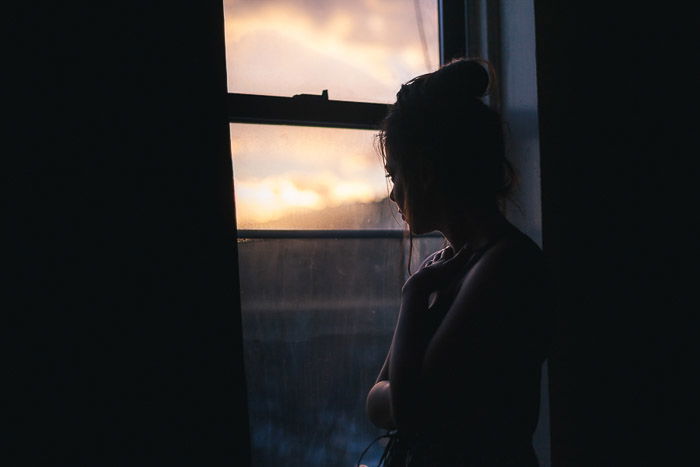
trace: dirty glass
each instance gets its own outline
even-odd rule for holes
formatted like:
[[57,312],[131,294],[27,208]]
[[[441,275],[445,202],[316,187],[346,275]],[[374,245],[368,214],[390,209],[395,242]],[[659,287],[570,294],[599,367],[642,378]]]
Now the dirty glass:
[[[399,307],[400,290],[406,276],[407,243],[400,238],[309,239],[239,239],[243,335],[252,449],[253,467],[291,465],[316,466],[353,466],[366,446],[383,432],[368,422],[365,413],[365,398],[379,371],[389,347]],[[417,262],[442,245],[440,238],[414,239],[414,271]],[[364,465],[377,465],[383,447],[376,443],[363,460]]]
[[[365,400],[388,350],[398,311],[401,287],[406,279],[409,243],[395,205],[388,200],[388,187],[381,161],[374,148],[375,131],[275,125],[231,124],[231,134],[235,195],[239,234],[238,240],[244,350],[254,467],[297,464],[311,466],[352,465],[365,447],[381,432],[365,418]],[[443,245],[440,238],[414,239],[411,258],[413,271],[424,257]],[[333,230],[333,237],[297,238],[289,230]],[[376,444],[365,459],[370,465],[378,461],[382,447]],[[362,238],[350,237],[360,229],[371,234]],[[259,231],[272,232],[272,238],[257,238]],[[288,230],[281,238],[274,238],[278,230]]]
[[239,229],[403,229],[404,225],[395,205],[388,200],[389,189],[382,162],[374,147],[376,131],[277,125],[230,124],[231,133],[237,225]]

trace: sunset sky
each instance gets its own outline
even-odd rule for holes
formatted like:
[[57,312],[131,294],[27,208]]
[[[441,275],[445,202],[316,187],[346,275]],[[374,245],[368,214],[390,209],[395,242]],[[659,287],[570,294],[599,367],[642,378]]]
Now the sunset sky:
[[237,211],[240,229],[250,224],[267,222],[304,208],[317,210],[346,203],[373,201],[387,196],[387,187],[380,158],[373,147],[376,131],[276,125],[231,124],[231,132]]
[[[328,88],[329,99],[390,103],[401,84],[415,76],[435,69],[438,65],[437,0],[419,0],[425,41],[421,42],[414,0],[225,0],[228,84],[230,92],[285,96],[303,93],[319,94]],[[380,160],[373,147],[374,131],[234,124],[231,127],[238,223],[239,228],[276,219],[301,208],[319,210],[345,203],[368,202],[387,196],[387,188]]]

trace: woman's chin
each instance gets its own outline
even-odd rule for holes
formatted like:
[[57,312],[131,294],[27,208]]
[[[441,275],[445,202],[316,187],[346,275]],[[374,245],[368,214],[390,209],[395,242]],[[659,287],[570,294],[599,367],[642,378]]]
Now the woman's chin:
[[437,230],[436,222],[432,218],[428,216],[417,216],[412,219],[407,219],[401,212],[403,221],[407,224],[409,229],[412,234],[416,235],[420,235],[429,233]]

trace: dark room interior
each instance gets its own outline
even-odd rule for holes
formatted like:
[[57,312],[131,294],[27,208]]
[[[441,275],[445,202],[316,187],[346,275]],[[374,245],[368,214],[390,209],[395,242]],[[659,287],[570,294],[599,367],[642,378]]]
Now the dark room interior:
[[[222,1],[152,2],[125,0],[107,3],[36,2],[8,8],[9,39],[6,43],[4,105],[9,150],[4,151],[5,225],[3,342],[8,344],[4,385],[12,390],[5,400],[4,466],[87,465],[250,466],[250,441],[242,339]],[[697,393],[697,363],[693,358],[697,328],[697,256],[695,138],[694,62],[697,55],[689,11],[680,6],[540,1],[534,1],[544,251],[554,279],[552,295],[556,303],[554,349],[549,361],[552,467],[696,465],[697,414],[690,409]]]

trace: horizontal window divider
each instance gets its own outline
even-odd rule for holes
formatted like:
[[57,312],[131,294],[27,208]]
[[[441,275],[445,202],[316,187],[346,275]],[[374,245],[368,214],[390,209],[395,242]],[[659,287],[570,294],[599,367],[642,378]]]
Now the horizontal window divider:
[[228,93],[228,118],[230,123],[249,123],[315,126],[341,128],[366,129],[377,129],[391,106],[385,104],[327,100],[323,96],[303,95],[292,97],[282,97],[247,94]]
[[[393,238],[400,239],[408,236],[408,233],[402,230],[382,229],[364,229],[352,230],[348,229],[328,230],[265,230],[241,229],[237,231],[237,239],[382,239]],[[414,235],[414,238],[443,238],[439,232],[432,232],[426,234]]]

